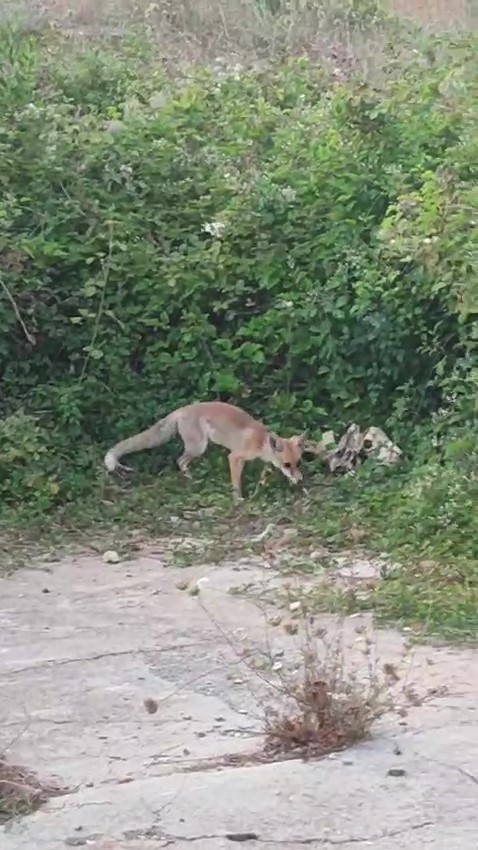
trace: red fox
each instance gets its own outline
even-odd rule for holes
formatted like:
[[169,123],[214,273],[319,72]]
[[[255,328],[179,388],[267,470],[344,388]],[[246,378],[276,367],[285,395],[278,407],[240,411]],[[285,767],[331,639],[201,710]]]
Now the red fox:
[[298,466],[305,446],[305,435],[295,436],[288,439],[278,437],[240,408],[223,402],[214,401],[194,403],[177,409],[145,431],[119,442],[107,452],[103,461],[110,472],[118,468],[130,469],[119,462],[120,458],[129,453],[160,446],[179,432],[184,444],[184,450],[177,462],[181,472],[190,478],[189,468],[190,462],[204,454],[210,442],[223,446],[229,450],[230,475],[234,499],[242,499],[241,478],[245,462],[257,458],[278,468],[291,482],[297,483],[303,479]]

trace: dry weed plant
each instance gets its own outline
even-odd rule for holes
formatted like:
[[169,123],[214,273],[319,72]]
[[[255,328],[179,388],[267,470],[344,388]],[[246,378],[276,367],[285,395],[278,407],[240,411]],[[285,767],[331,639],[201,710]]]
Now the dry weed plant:
[[431,688],[419,694],[409,681],[410,663],[405,649],[399,664],[383,662],[377,657],[375,635],[362,625],[356,627],[354,653],[346,644],[343,626],[331,637],[324,628],[316,625],[314,616],[303,611],[303,636],[299,663],[280,670],[278,674],[283,698],[265,710],[265,751],[273,756],[297,754],[302,757],[316,757],[345,749],[369,737],[375,722],[387,715],[406,717],[408,710],[443,695],[447,689]]
[[10,764],[2,754],[0,760],[0,824],[8,819],[33,812],[53,796],[60,796],[68,793],[68,789],[54,782],[41,781],[34,773],[20,766]]
[[398,662],[382,661],[377,653],[377,638],[374,629],[360,623],[350,631],[352,620],[346,617],[335,621],[329,632],[308,609],[306,600],[294,600],[294,622],[282,622],[282,618],[264,614],[266,622],[276,627],[282,625],[286,633],[297,636],[296,650],[290,653],[274,650],[269,641],[271,629],[267,627],[265,649],[259,649],[245,638],[239,645],[237,639],[228,635],[207,609],[203,608],[241,662],[258,682],[261,692],[258,701],[262,709],[263,745],[261,751],[255,753],[256,760],[275,760],[285,758],[316,758],[345,749],[370,737],[374,723],[389,714],[404,718],[410,709],[443,695],[446,688],[430,688],[419,694],[410,681],[414,648],[405,646]]
[[[266,665],[275,675],[275,696],[282,695],[265,709],[265,752],[275,757],[294,754],[304,757],[316,757],[347,748],[369,736],[375,722],[387,715],[406,716],[408,709],[441,695],[443,691],[432,688],[419,695],[410,683],[414,648],[405,644],[398,663],[384,662],[379,657],[376,634],[373,626],[360,621],[353,627],[354,619],[345,617],[329,619],[333,625],[329,630],[323,626],[323,618],[313,610],[313,600],[305,589],[287,584],[284,588],[287,608],[292,613],[288,621],[279,620],[287,634],[298,635],[299,654],[289,665],[276,660],[269,646],[265,657]],[[269,569],[277,567],[275,547],[264,540],[263,557]]]
[[361,627],[357,627],[356,635],[361,644],[358,661],[347,658],[343,629],[339,628],[336,634],[329,636],[323,627],[316,625],[314,616],[303,609],[301,646],[299,663],[277,670],[277,661],[275,665],[282,692],[281,704],[268,706],[265,713],[265,751],[273,755],[296,753],[303,757],[315,757],[346,748],[368,737],[375,722],[386,714],[398,711],[404,713],[406,700],[400,699],[396,689],[400,678],[395,666],[391,664],[380,666],[375,654],[375,640]]
[[7,752],[14,745],[16,741],[24,735],[30,724],[30,716],[25,709],[25,723],[23,727],[14,737],[0,752],[0,824],[12,818],[30,813],[34,811],[47,801],[50,797],[63,795],[69,793],[70,789],[54,781],[41,781],[34,772],[16,764],[12,764],[7,758]]

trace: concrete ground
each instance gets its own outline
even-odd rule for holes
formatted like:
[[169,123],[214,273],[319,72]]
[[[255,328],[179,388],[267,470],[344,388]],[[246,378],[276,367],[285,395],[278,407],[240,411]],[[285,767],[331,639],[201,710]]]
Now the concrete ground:
[[[370,846],[377,850],[432,848],[436,850],[476,850],[478,843],[478,656],[473,649],[419,648],[407,662],[406,675],[419,691],[447,686],[447,693],[412,709],[405,719],[392,715],[378,722],[369,741],[319,761],[263,763],[246,755],[260,748],[264,700],[270,700],[263,672],[249,669],[241,655],[241,646],[265,647],[277,670],[300,650],[300,637],[288,634],[282,624],[267,625],[280,577],[256,563],[177,569],[166,567],[159,551],[128,562],[106,565],[101,558],[85,557],[34,570],[22,570],[0,582],[0,752],[7,748],[9,760],[32,768],[43,778],[57,777],[72,790],[65,796],[53,798],[36,813],[0,826],[1,850],[56,850],[83,846],[99,850],[155,850],[159,848],[218,850],[236,846],[281,848]],[[398,633],[383,630],[376,635],[378,658],[400,664],[404,642]],[[356,616],[339,625],[352,659],[363,641]],[[202,579],[199,596],[192,595],[181,582]],[[332,617],[320,616],[320,624],[330,631],[338,627]],[[250,587],[247,599],[231,591],[239,586]],[[148,713],[143,701],[152,700],[155,713]]]

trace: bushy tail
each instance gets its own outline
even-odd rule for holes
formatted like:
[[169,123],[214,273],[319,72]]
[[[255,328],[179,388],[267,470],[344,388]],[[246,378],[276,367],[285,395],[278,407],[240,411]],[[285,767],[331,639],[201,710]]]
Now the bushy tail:
[[120,465],[119,460],[122,456],[141,450],[157,447],[166,442],[176,434],[177,428],[177,418],[175,413],[171,413],[166,417],[147,429],[138,434],[119,442],[108,451],[104,458],[105,465],[110,472]]

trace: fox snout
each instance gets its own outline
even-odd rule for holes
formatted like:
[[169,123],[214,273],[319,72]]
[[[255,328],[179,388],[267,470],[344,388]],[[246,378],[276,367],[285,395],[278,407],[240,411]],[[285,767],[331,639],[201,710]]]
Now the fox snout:
[[280,467],[282,472],[285,477],[289,479],[292,483],[296,484],[303,480],[302,473],[298,467],[292,467],[292,465],[285,463]]

